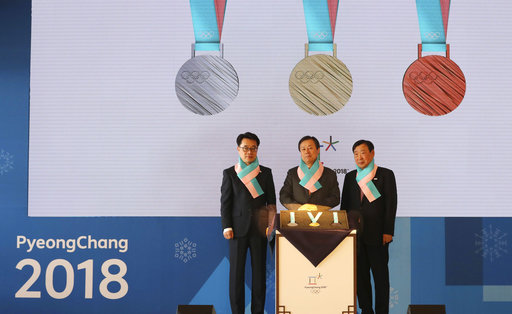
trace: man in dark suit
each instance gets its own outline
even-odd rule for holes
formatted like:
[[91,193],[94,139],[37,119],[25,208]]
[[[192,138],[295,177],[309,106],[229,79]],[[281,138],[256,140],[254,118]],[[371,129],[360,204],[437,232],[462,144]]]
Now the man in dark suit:
[[251,310],[253,314],[264,314],[266,287],[266,264],[267,242],[266,234],[271,230],[276,211],[276,200],[275,191],[271,169],[260,165],[257,158],[257,152],[260,142],[255,134],[247,132],[238,136],[236,142],[239,155],[239,162],[233,166],[224,170],[221,191],[221,218],[224,237],[229,240],[230,266],[229,292],[232,314],[245,314],[245,279],[244,279],[247,250],[250,250],[252,270],[252,283]]
[[358,302],[363,314],[373,314],[372,301],[372,289],[370,279],[370,269],[373,275],[375,286],[375,298],[376,302],[375,309],[377,314],[387,314],[389,310],[389,279],[388,262],[389,258],[388,247],[393,238],[394,232],[394,227],[397,205],[397,194],[395,177],[392,170],[381,167],[377,167],[374,162],[375,153],[373,144],[366,140],[359,140],[352,147],[357,169],[348,173],[345,177],[342,194],[341,209],[346,210],[349,215],[359,214],[362,226],[358,248],[357,263],[357,277],[358,281],[357,288]]
[[336,174],[332,169],[323,166],[318,157],[320,152],[320,145],[317,139],[311,136],[305,136],[298,142],[298,148],[301,155],[301,161],[299,166],[289,169],[283,186],[280,191],[280,201],[288,210],[295,210],[305,204],[310,204],[317,205],[318,209],[329,209],[338,205],[339,203],[340,192]]

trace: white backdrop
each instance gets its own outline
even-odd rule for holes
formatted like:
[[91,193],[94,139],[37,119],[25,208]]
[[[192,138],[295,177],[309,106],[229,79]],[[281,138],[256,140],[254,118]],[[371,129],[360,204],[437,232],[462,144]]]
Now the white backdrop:
[[[307,40],[301,0],[228,1],[222,39],[225,45],[225,57],[237,70],[240,81],[239,95],[229,109],[214,116],[198,116],[185,109],[175,95],[174,82],[177,71],[190,57],[190,45],[195,40],[188,1],[151,0],[145,1],[99,1],[33,0],[32,23],[29,170],[29,216],[218,216],[222,170],[237,161],[235,138],[240,132],[251,131],[257,133],[262,141],[259,152],[260,163],[272,168],[278,193],[288,169],[298,164],[297,142],[304,134],[314,135],[321,141],[337,140],[336,151],[323,149],[321,155],[326,167],[353,170],[351,146],[358,138],[370,139],[376,145],[376,164],[393,169],[397,178],[399,198],[398,216],[512,216],[503,198],[508,194],[512,172],[509,166],[512,147],[509,137],[512,133],[511,78],[512,29],[509,17],[512,11],[509,1],[452,1],[447,38],[451,48],[451,57],[465,73],[468,88],[463,102],[454,112],[442,117],[424,117],[409,106],[402,94],[401,83],[404,72],[417,57],[417,45],[420,41],[415,1],[340,1],[335,41],[338,45],[338,56],[350,69],[354,83],[354,91],[348,104],[336,114],[324,117],[310,116],[295,105],[288,93],[288,77],[295,64],[304,57],[304,44]],[[344,174],[340,172],[338,179],[341,188]]]

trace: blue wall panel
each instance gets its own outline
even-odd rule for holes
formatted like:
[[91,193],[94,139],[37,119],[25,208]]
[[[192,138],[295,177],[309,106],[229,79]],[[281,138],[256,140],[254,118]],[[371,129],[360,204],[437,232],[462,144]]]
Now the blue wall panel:
[[[481,253],[478,249],[478,243],[474,241],[476,235],[482,232],[481,218],[411,218],[411,245],[412,249],[411,266],[412,271],[411,280],[411,304],[446,304],[448,313],[510,313],[512,309],[512,304],[509,299],[502,302],[485,302],[483,294],[484,287],[481,282],[468,285],[468,281],[463,279],[465,276],[472,279],[481,277],[485,283],[485,276],[475,277],[474,273],[482,273]],[[468,237],[454,240],[454,234],[464,234]],[[460,251],[460,260],[456,260],[457,255],[451,256],[452,252]],[[510,218],[492,218],[505,223]],[[508,271],[502,274],[508,277]],[[467,267],[470,262],[473,267]],[[475,264],[475,260],[481,260]]]
[[482,285],[483,281],[483,267],[482,256],[475,251],[475,235],[479,233],[482,229],[482,218],[445,218],[446,256],[446,285]]

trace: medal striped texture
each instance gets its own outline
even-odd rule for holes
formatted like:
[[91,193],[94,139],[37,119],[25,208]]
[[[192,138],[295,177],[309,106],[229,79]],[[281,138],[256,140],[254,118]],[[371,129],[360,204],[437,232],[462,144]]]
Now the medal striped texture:
[[213,115],[221,112],[227,108],[231,104],[238,94],[239,84],[237,73],[231,64],[221,57],[208,55],[202,55],[189,60],[183,65],[176,76],[175,87],[177,96],[183,106],[192,112],[201,115]]
[[466,87],[465,77],[463,73],[456,63],[449,59],[438,55],[431,55],[420,58],[410,65],[405,74],[403,80],[403,92],[406,99],[412,108],[425,115],[434,116],[438,116],[448,114],[457,108],[464,98]]
[[295,66],[290,76],[289,85],[289,91],[291,96],[298,107],[310,114],[319,116],[332,114],[342,109],[349,100],[353,89],[353,84],[351,75],[345,64],[338,59],[328,55],[313,55],[304,59]]

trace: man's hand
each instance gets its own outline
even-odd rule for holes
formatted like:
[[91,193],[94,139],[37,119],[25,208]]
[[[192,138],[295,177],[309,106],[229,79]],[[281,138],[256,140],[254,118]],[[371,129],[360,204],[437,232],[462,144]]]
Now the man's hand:
[[230,240],[228,239],[232,239],[234,237],[234,233],[233,230],[227,230],[227,231],[223,233],[224,238]]
[[386,244],[391,242],[393,240],[393,236],[388,234],[383,234],[383,245],[387,245]]

